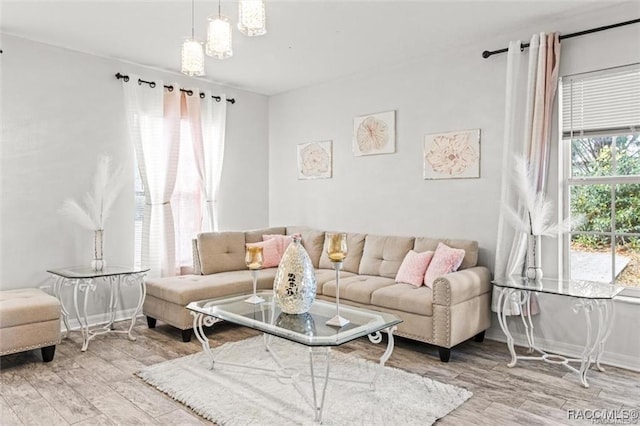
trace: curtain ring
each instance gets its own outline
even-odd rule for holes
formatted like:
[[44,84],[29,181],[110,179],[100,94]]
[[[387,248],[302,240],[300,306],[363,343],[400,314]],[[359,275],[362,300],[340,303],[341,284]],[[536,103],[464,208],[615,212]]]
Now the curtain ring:
[[193,94],[193,91],[191,90],[187,90],[187,94],[190,96],[194,95]]
[[168,86],[166,87],[169,92],[172,92],[174,88],[173,87],[171,84],[170,86]]
[[154,82],[150,82],[149,85],[151,88],[155,88],[156,87],[156,83]]
[[200,98],[203,99],[205,98],[205,94],[201,92],[199,95]]
[[142,80],[140,79],[138,79],[138,85],[142,86],[140,85],[142,85]]

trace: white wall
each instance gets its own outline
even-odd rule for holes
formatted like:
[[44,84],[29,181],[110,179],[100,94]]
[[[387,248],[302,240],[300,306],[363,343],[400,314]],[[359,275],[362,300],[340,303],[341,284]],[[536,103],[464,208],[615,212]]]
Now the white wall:
[[[481,248],[480,264],[493,266],[499,208],[506,65],[506,54],[483,59],[480,54],[485,49],[492,50],[507,46],[510,39],[529,39],[533,32],[558,30],[566,33],[627,20],[638,14],[638,5],[629,3],[618,7],[610,7],[591,14],[561,19],[551,19],[513,34],[502,34],[499,39],[475,40],[466,45],[441,50],[422,60],[322,84],[271,97],[269,102],[270,224],[304,224],[322,229],[337,229],[381,234],[420,235],[478,240]],[[422,179],[423,134],[481,127],[481,179],[431,181]],[[562,45],[561,75],[598,69],[640,61],[640,26],[636,25],[564,41]],[[352,147],[352,117],[388,110],[396,110],[397,153],[390,155],[354,157]],[[574,351],[583,336],[565,300],[553,296],[549,302],[543,297],[543,314],[536,321],[537,329],[553,348],[566,352]],[[616,329],[609,342],[607,355],[610,362],[640,369],[640,339],[636,328],[630,326],[630,319],[640,320],[640,305],[619,304]],[[296,145],[301,143],[333,139],[333,179],[311,181],[296,180]],[[554,240],[545,243],[547,276],[557,276]],[[502,334],[496,322],[489,334],[499,339]],[[551,176],[549,184],[554,195],[557,177]],[[557,174],[557,164],[553,164],[551,172]]]
[[[88,265],[92,257],[92,233],[79,227],[58,213],[63,200],[69,197],[79,199],[89,190],[94,168],[100,153],[106,153],[124,167],[129,184],[118,199],[105,231],[105,259],[110,264],[133,264],[133,148],[129,139],[124,110],[122,83],[114,78],[115,72],[139,74],[143,79],[179,83],[182,87],[209,88],[215,93],[224,93],[238,101],[228,107],[227,139],[219,205],[221,229],[244,229],[265,226],[268,221],[268,164],[266,160],[268,149],[268,104],[267,97],[194,79],[3,35],[2,40],[2,83],[1,206],[0,288],[5,289],[35,287],[48,284],[47,269],[75,265]],[[132,293],[123,295],[124,309],[133,307]],[[99,291],[96,295],[98,305],[106,301]]]

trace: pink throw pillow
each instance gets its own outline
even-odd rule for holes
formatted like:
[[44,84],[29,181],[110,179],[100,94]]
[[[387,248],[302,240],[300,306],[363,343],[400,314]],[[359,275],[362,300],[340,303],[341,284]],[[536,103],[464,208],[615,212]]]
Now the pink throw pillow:
[[410,250],[406,255],[397,273],[395,281],[398,283],[407,283],[419,288],[423,283],[425,273],[434,254],[434,251],[429,251],[420,253]]
[[300,237],[300,234],[285,235],[275,234],[266,234],[262,236],[264,242],[265,241],[275,240],[277,244],[277,248],[280,258],[281,258],[289,245],[293,240],[294,235]]
[[278,242],[275,240],[268,240],[263,242],[251,243],[247,243],[246,246],[251,247],[263,247],[263,262],[262,267],[265,268],[277,267],[279,264],[282,257],[282,253],[278,249]]
[[443,275],[456,271],[460,267],[465,255],[465,251],[462,249],[454,249],[440,242],[437,247],[432,260],[427,269],[424,279],[424,284],[431,289],[435,279]]

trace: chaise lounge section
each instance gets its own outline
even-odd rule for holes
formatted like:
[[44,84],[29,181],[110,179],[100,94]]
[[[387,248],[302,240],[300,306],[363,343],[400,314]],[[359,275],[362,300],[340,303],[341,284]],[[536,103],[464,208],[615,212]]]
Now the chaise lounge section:
[[[478,246],[476,241],[442,239],[422,237],[388,236],[347,233],[349,252],[340,275],[340,298],[342,303],[395,314],[403,320],[394,334],[438,346],[441,361],[445,362],[449,360],[452,347],[471,338],[481,341],[490,324],[490,302],[491,294],[490,273],[486,267],[477,265]],[[245,244],[262,241],[262,236],[276,234],[286,235],[299,234],[316,270],[318,299],[334,301],[336,293],[335,273],[324,248],[324,231],[301,227],[276,227],[245,232],[200,233],[194,243],[194,275],[147,279],[147,294],[143,309],[151,329],[158,319],[182,330],[183,341],[190,341],[194,320],[185,306],[193,301],[252,292],[252,281],[244,263]],[[434,281],[433,288],[395,282],[395,278],[403,259],[411,249],[417,252],[434,251],[440,241],[451,247],[465,250],[465,256],[458,271],[441,276]],[[272,289],[277,267],[259,270],[258,289]]]

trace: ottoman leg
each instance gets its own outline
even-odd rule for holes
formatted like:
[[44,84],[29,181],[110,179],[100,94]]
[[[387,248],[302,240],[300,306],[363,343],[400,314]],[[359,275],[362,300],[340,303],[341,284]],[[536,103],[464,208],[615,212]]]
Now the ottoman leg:
[[52,344],[52,346],[43,347],[41,348],[41,352],[43,360],[43,362],[50,362],[53,360],[56,346]]
[[194,329],[187,329],[185,330],[181,330],[182,338],[183,342],[190,342],[193,330]]
[[449,348],[445,348],[441,347],[437,349],[439,350],[439,355],[441,362],[449,362],[450,357],[451,353],[451,349]]

